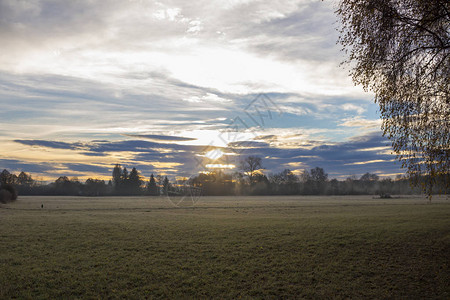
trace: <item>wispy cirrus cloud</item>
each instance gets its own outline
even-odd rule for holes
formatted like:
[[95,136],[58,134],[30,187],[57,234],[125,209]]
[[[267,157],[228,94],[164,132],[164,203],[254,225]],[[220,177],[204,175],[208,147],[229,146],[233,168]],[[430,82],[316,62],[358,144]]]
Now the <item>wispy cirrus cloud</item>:
[[13,142],[19,143],[30,146],[37,146],[50,148],[57,149],[67,149],[71,150],[80,149],[83,147],[83,143],[71,143],[55,141],[35,140],[16,140]]
[[356,117],[347,118],[341,121],[344,121],[338,126],[351,127],[360,127],[369,129],[373,129],[380,128],[381,126],[381,119],[374,120],[370,120],[362,118],[358,116]]
[[171,141],[175,142],[184,141],[191,141],[196,139],[194,138],[187,137],[173,136],[162,135],[140,134],[124,134],[124,136],[126,136],[136,138],[146,139],[154,141]]

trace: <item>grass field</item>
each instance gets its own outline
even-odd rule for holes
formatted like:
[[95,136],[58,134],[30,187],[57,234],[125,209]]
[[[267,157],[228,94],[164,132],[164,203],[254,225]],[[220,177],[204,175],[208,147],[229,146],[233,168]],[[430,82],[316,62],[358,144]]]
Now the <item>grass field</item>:
[[435,197],[431,203],[422,198],[378,199],[362,196],[356,197],[202,197],[194,207],[176,208],[165,198],[133,197],[86,198],[68,197],[20,197],[17,202],[0,206],[0,298],[65,298],[334,298],[450,298],[450,199]]

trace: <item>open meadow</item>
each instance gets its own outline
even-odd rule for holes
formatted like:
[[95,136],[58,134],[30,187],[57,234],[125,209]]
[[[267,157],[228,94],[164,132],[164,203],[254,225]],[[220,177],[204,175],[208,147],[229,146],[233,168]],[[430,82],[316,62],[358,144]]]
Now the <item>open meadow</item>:
[[267,196],[263,197],[202,197],[195,206],[175,207],[168,199],[161,197],[20,197],[16,202],[0,206],[0,298],[64,298],[241,298],[450,298],[450,199],[435,197],[431,203],[420,197],[409,197],[394,199],[374,199],[370,196],[320,197]]

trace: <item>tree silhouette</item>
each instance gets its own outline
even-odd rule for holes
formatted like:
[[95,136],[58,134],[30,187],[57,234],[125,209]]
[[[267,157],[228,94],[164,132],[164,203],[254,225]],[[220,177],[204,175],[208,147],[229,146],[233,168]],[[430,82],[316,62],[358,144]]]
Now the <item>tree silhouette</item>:
[[32,179],[31,175],[26,173],[22,171],[17,178],[17,184],[27,187],[29,187],[33,185],[34,184],[34,180]]
[[303,184],[303,190],[305,194],[326,194],[326,183],[328,179],[328,174],[324,170],[324,169],[319,167],[315,167],[308,172],[307,170],[304,170],[301,176]]
[[126,167],[124,167],[121,174],[120,179],[120,188],[119,193],[123,194],[127,194],[130,192],[129,179],[128,174],[129,176],[129,174]]
[[261,158],[256,156],[248,156],[248,157],[241,161],[240,166],[242,171],[248,176],[250,184],[254,184],[254,178],[258,170],[262,169],[263,167]]
[[66,176],[61,176],[54,182],[55,190],[56,194],[63,195],[79,195],[81,190],[81,185],[77,178],[76,177],[71,179],[70,179]]
[[271,175],[269,179],[271,184],[272,192],[279,194],[294,194],[298,193],[299,189],[299,178],[288,169],[286,169],[281,172]]
[[83,193],[84,195],[93,196],[97,196],[104,195],[106,192],[106,185],[104,180],[94,179],[91,178],[87,179],[83,188]]
[[153,174],[151,174],[149,182],[148,181],[147,191],[149,195],[155,196],[159,194],[158,189],[155,178],[154,178]]
[[414,184],[423,183],[424,191],[430,196],[437,179],[449,188],[450,184],[450,90],[449,85],[450,63],[450,36],[449,32],[450,16],[450,2],[446,0],[401,0],[397,1],[375,0],[341,0],[337,12],[341,19],[342,27],[339,40],[349,55],[348,62],[352,67],[351,74],[354,82],[375,93],[375,100],[380,106],[384,135],[390,139],[398,160],[402,162]]
[[363,181],[377,181],[379,180],[379,176],[375,174],[367,173],[365,173],[365,174],[361,176],[360,180]]
[[129,176],[128,178],[129,174],[126,167],[124,167],[122,171],[121,177],[121,181],[124,182],[126,182],[129,178]]
[[253,183],[250,188],[251,188],[251,194],[256,195],[267,195],[268,193],[270,183],[269,182],[268,178],[263,173],[259,173],[259,172],[254,174],[253,179]]
[[310,175],[312,180],[318,182],[324,182],[328,180],[328,175],[329,174],[325,173],[324,169],[319,167],[316,167],[310,170]]
[[18,196],[17,191],[13,185],[11,184],[2,184],[2,186],[0,188],[0,203],[6,203],[11,202],[16,200]]
[[17,176],[13,174],[11,174],[8,170],[4,169],[0,174],[0,185],[12,185],[16,183]]
[[188,183],[196,187],[202,188],[203,193],[210,195],[230,195],[234,193],[233,184],[233,179],[232,174],[227,174],[220,170],[215,172],[205,173],[201,173],[193,178],[190,179]]
[[168,195],[170,187],[170,183],[167,177],[168,176],[165,176],[162,184],[163,186],[163,193],[164,195]]
[[[362,187],[362,190],[363,188],[365,194],[368,194],[375,189],[376,189],[376,185],[378,184],[379,176],[375,174],[373,174],[366,172],[368,173],[363,174],[360,179]],[[378,193],[378,188],[377,191]]]
[[136,168],[133,167],[128,177],[128,184],[129,192],[134,195],[139,194],[140,194],[141,190],[140,191],[141,181],[140,176]]
[[122,183],[122,168],[120,164],[116,164],[113,170],[112,175],[112,183],[115,191],[118,192],[120,191]]

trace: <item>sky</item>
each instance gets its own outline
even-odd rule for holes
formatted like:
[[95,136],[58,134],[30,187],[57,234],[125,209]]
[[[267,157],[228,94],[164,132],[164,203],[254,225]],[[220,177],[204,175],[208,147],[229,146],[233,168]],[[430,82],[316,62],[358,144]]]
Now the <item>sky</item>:
[[349,75],[349,67],[340,65],[346,56],[337,43],[339,23],[334,13],[336,3],[332,1],[254,1],[250,0],[190,1],[114,1],[0,0],[0,168],[15,172],[26,171],[39,180],[53,180],[61,176],[108,179],[116,162],[130,169],[135,166],[146,178],[152,173],[173,176],[191,176],[219,168],[230,172],[239,171],[239,161],[252,154],[261,157],[266,175],[288,169],[299,175],[304,169],[322,167],[333,178],[358,177],[367,172],[391,177],[404,173],[391,150],[390,143],[382,134],[377,104],[373,102],[373,95],[354,85]]

